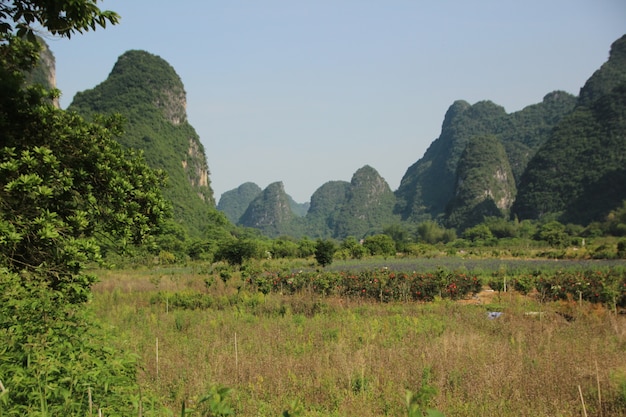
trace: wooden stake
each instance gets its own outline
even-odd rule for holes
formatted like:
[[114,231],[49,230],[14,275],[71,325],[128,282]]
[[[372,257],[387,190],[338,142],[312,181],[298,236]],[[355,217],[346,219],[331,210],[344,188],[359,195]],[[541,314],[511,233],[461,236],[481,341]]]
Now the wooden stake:
[[600,417],[603,417],[602,404],[601,390],[600,383],[599,372],[597,360],[595,360],[596,376],[598,395],[598,404],[600,413]]
[[588,415],[586,409],[582,392],[581,386],[579,385],[578,384],[578,389],[582,405],[583,409],[583,413],[584,417],[588,417]]
[[156,339],[156,375],[157,381],[159,378],[159,349],[158,336]]
[[238,365],[238,351],[237,338],[237,334],[235,331],[234,338],[235,356],[236,369],[237,381],[239,376]]
[[91,387],[88,387],[88,394],[89,410],[89,414],[91,417],[92,413],[93,404],[92,399],[92,394]]

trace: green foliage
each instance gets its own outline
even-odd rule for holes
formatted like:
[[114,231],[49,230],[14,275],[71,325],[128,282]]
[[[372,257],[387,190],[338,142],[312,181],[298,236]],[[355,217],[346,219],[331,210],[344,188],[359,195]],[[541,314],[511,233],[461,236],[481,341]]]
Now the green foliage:
[[151,170],[139,153],[124,150],[113,138],[121,133],[119,118],[94,117],[93,122],[87,122],[77,114],[57,109],[51,104],[58,91],[46,92],[41,85],[26,87],[23,74],[31,71],[36,64],[40,49],[32,33],[32,25],[69,38],[72,34],[117,22],[117,14],[99,11],[94,0],[49,2],[33,1],[3,2],[0,6],[0,175],[0,347],[0,375],[5,389],[0,398],[0,415],[92,415],[97,409],[110,416],[132,415],[136,413],[132,401],[137,389],[134,359],[103,344],[107,336],[88,313],[85,302],[90,299],[94,277],[84,273],[85,263],[99,259],[102,241],[110,241],[109,248],[125,249],[146,242],[168,215],[169,208],[161,196],[164,174]]
[[20,37],[28,37],[31,42],[35,40],[33,27],[37,28],[41,26],[53,34],[69,38],[74,34],[96,29],[97,25],[104,28],[107,23],[114,24],[118,23],[120,18],[115,12],[100,10],[97,6],[97,0],[59,1],[54,3],[29,0],[3,2],[0,6],[0,40],[4,40],[7,35],[14,32]]
[[433,397],[437,394],[437,390],[434,386],[430,385],[430,375],[431,371],[430,368],[424,368],[422,378],[422,383],[419,390],[415,393],[407,390],[406,397],[407,417],[443,417],[444,415],[440,412],[434,409],[428,407]]
[[447,243],[456,239],[456,232],[452,229],[446,229],[433,221],[425,221],[417,225],[417,241],[430,244],[441,243]]
[[396,252],[396,245],[393,239],[389,235],[385,234],[379,234],[377,235],[369,236],[364,239],[363,246],[370,254],[376,256],[376,255],[385,256],[385,257],[394,255]]
[[300,402],[296,400],[296,401],[291,402],[288,409],[283,411],[282,416],[283,417],[299,417],[303,416],[304,410],[304,408]]
[[234,239],[220,242],[219,248],[215,256],[217,260],[224,260],[233,265],[242,265],[247,260],[255,256],[258,249],[257,243],[255,241],[248,239]]
[[340,246],[341,251],[347,254],[346,258],[359,259],[363,258],[366,254],[367,250],[362,244],[353,237],[346,237],[342,242]]
[[613,43],[609,59],[587,82],[575,109],[556,126],[550,138],[530,162],[526,171],[520,180],[518,196],[512,211],[520,218],[537,219],[552,213],[558,215],[560,221],[582,224],[603,220],[610,211],[620,206],[626,197],[626,172],[623,166],[623,161],[626,154],[626,143],[623,139],[623,132],[626,126],[626,36]]
[[150,169],[139,154],[123,150],[113,139],[113,134],[119,133],[119,124],[116,118],[101,118],[90,124],[75,114],[53,108],[36,89],[28,89],[0,99],[0,137],[4,147],[0,149],[0,262],[12,271],[28,270],[45,278],[55,290],[71,292],[75,302],[85,301],[91,280],[79,275],[84,263],[99,258],[99,242],[107,241],[122,250],[129,245],[143,243],[168,214],[168,207],[161,195],[160,187],[163,183],[163,174]]
[[303,237],[298,243],[298,257],[303,258],[307,258],[314,255],[315,251],[316,243],[312,240],[307,237]]
[[567,246],[569,241],[569,237],[565,230],[565,226],[557,221],[552,221],[541,226],[537,232],[537,238],[545,241],[550,245],[554,247],[562,247]]
[[234,411],[229,402],[230,388],[219,385],[212,385],[208,393],[199,400],[197,410],[202,417],[221,417],[233,415]]
[[391,237],[395,244],[395,248],[396,252],[405,252],[409,243],[412,241],[411,236],[412,232],[409,230],[408,225],[399,223],[395,223],[384,228],[383,233]]
[[131,401],[137,390],[134,358],[102,345],[105,335],[98,325],[82,306],[78,306],[61,291],[55,290],[36,276],[23,271],[20,275],[0,270],[0,379],[7,391],[0,400],[0,414],[11,416],[38,415],[45,416],[63,415],[68,416],[88,415],[91,410],[102,409],[106,415],[131,415],[135,413]]
[[465,230],[463,233],[463,238],[476,242],[477,241],[484,241],[493,238],[493,235],[489,227],[485,224],[482,223],[475,226]]
[[318,239],[316,243],[315,249],[314,256],[317,262],[323,267],[330,265],[333,261],[334,256],[336,249],[336,245],[332,240],[326,239]]

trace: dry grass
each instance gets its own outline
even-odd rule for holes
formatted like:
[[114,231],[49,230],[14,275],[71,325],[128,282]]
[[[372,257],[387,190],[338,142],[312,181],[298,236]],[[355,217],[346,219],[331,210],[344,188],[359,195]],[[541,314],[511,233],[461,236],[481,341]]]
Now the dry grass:
[[[582,416],[578,385],[582,388],[588,415],[600,415],[597,387],[600,382],[604,417],[624,416],[626,405],[618,395],[614,375],[626,374],[626,318],[587,304],[565,303],[542,305],[527,297],[493,294],[480,305],[443,302],[424,304],[367,304],[347,300],[238,293],[234,286],[215,285],[210,290],[213,297],[231,300],[209,310],[165,310],[165,306],[150,303],[150,296],[157,291],[206,290],[201,273],[186,270],[162,276],[150,271],[101,274],[102,282],[96,285],[94,307],[104,322],[114,326],[111,334],[117,344],[140,354],[140,381],[145,392],[152,392],[175,411],[180,405],[201,395],[213,384],[218,383],[233,388],[233,406],[241,416],[278,416],[295,399],[304,404],[307,416],[402,416],[405,389],[418,390],[424,368],[432,369],[432,385],[439,389],[433,405],[449,416]],[[497,320],[488,320],[486,313],[489,304],[505,313]],[[156,338],[159,342],[159,372],[156,376]]]

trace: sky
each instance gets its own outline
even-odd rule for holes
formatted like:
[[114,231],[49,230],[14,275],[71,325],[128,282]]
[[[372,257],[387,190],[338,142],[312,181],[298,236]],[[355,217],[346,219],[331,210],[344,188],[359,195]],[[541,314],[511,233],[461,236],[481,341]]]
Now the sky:
[[101,9],[116,11],[121,17],[120,24],[64,39],[46,38],[56,58],[57,87],[62,91],[61,106],[67,108],[76,92],[92,88],[106,79],[118,57],[128,50],[139,49],[158,55],[173,66],[186,88],[188,119],[204,145],[216,200],[224,193],[250,180],[262,188],[281,180],[288,194],[303,203],[324,183],[335,180],[349,181],[356,170],[370,164],[395,191],[407,169],[422,157],[430,144],[439,136],[445,112],[455,100],[478,101],[491,100],[510,113],[541,101],[546,94],[558,89],[577,95],[587,79],[607,60],[611,44],[626,33],[626,0],[613,0],[177,0],[105,0],[97,3]]

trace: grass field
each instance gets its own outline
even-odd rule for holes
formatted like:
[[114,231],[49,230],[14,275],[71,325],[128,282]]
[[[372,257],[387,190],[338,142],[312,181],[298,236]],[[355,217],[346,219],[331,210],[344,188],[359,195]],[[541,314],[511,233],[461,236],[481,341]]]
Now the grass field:
[[[438,299],[428,303],[384,303],[303,293],[292,295],[254,293],[243,288],[237,272],[225,284],[219,278],[208,288],[206,282],[212,271],[199,265],[185,267],[97,272],[102,280],[94,289],[93,309],[108,329],[109,342],[137,354],[144,415],[180,415],[181,405],[193,407],[201,397],[219,385],[232,389],[227,399],[238,416],[278,416],[291,407],[291,415],[314,416],[406,416],[405,391],[419,392],[421,387],[436,389],[429,405],[449,416],[579,416],[622,416],[626,414],[626,317],[604,307],[576,300],[541,303],[532,295],[490,292],[467,300],[454,301]],[[181,309],[168,305],[170,295],[202,293],[214,300],[208,309]],[[483,271],[503,265],[486,264],[473,266]],[[488,319],[488,311],[502,312],[500,318]]]

